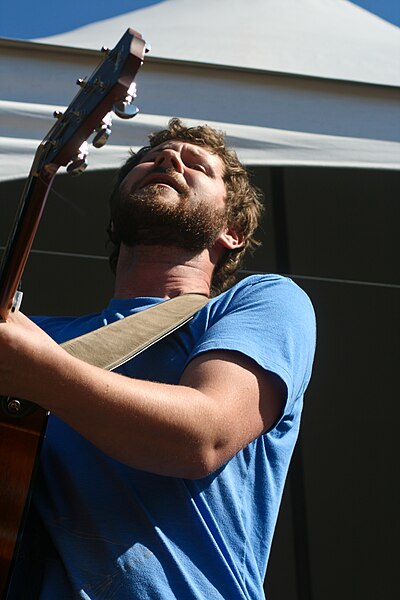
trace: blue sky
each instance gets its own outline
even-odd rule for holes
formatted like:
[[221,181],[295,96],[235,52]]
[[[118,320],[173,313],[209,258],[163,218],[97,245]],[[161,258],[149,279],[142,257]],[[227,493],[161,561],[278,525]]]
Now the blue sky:
[[69,2],[56,2],[52,0],[13,0],[9,2],[5,0],[0,0],[0,37],[7,37],[23,39],[31,39],[37,37],[44,37],[73,29],[95,21],[98,21],[162,2],[163,0],[96,0],[92,1],[78,0],[69,0]]
[[352,0],[353,4],[355,4],[369,11],[394,24],[400,27],[400,0]]
[[[10,3],[6,0],[0,0],[0,37],[6,37],[24,39],[31,39],[37,37],[42,37],[70,30],[94,21],[108,18],[137,9],[156,4],[166,0],[95,0],[95,9],[92,2],[81,0],[71,0],[67,2],[54,2],[54,0],[42,0],[38,1],[26,0],[14,0]],[[353,0],[353,3],[358,5],[388,21],[400,27],[400,0]]]

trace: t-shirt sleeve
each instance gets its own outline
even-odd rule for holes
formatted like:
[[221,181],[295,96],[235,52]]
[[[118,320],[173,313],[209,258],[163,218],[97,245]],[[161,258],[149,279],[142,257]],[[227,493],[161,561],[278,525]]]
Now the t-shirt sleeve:
[[304,291],[288,278],[265,276],[255,278],[249,278],[249,282],[239,287],[220,302],[216,302],[210,309],[208,327],[193,351],[191,358],[203,352],[214,350],[230,350],[240,352],[254,360],[263,368],[278,375],[286,385],[288,406],[304,393],[310,379],[315,348],[316,330],[314,311],[310,300]]

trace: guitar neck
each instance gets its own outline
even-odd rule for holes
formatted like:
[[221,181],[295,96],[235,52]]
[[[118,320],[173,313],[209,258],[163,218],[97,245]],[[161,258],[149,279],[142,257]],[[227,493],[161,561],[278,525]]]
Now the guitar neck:
[[93,143],[97,148],[104,144],[109,134],[110,121],[107,116],[113,111],[122,118],[131,118],[138,110],[131,104],[136,94],[135,76],[141,65],[146,51],[146,43],[138,32],[128,29],[113,50],[106,50],[104,59],[98,67],[88,79],[77,79],[80,90],[70,104],[64,114],[56,112],[57,120],[39,147],[23,194],[15,224],[10,236],[0,269],[0,315],[4,320],[13,307],[14,299],[36,232],[53,178],[59,167],[70,165],[81,158],[82,146],[93,132],[99,132]]
[[20,282],[46,202],[49,190],[56,171],[49,169],[47,173],[43,171],[39,174],[31,174],[24,189],[15,221],[4,253],[0,271],[0,316],[5,319],[13,306],[14,298]]

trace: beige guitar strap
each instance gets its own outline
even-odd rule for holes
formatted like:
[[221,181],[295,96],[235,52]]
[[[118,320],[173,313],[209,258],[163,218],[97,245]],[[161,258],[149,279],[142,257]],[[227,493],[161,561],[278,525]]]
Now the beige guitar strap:
[[106,370],[112,370],[120,366],[141,352],[188,322],[198,310],[204,306],[209,300],[206,296],[194,293],[188,293],[171,299],[114,322],[101,328],[70,340],[60,345],[70,354],[88,363]]

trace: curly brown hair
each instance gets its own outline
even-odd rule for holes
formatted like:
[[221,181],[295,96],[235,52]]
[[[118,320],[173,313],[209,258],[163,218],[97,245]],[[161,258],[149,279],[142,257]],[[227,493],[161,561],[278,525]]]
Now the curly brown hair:
[[[226,213],[227,223],[242,232],[245,240],[244,245],[237,249],[226,251],[215,268],[211,284],[211,294],[214,296],[229,288],[236,281],[236,274],[242,263],[246,253],[255,249],[261,243],[253,237],[263,212],[263,194],[258,188],[251,184],[247,170],[240,162],[235,151],[226,147],[224,134],[207,125],[188,127],[178,118],[174,118],[169,121],[167,128],[153,133],[149,135],[149,145],[143,147],[137,152],[131,151],[128,159],[118,172],[114,189],[110,199],[111,213],[113,209],[115,195],[118,193],[119,186],[128,173],[138,164],[149,150],[169,140],[180,140],[205,147],[212,153],[220,157],[224,165],[224,173],[223,178],[226,190]],[[120,243],[109,227],[108,232],[113,247],[109,259],[111,268],[115,274],[118,259]]]

